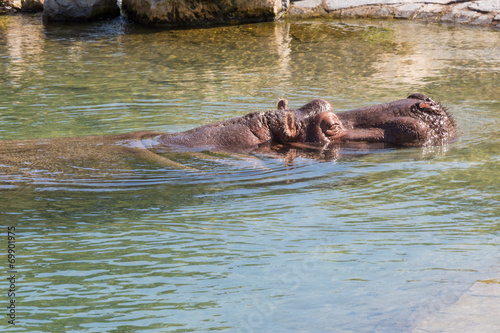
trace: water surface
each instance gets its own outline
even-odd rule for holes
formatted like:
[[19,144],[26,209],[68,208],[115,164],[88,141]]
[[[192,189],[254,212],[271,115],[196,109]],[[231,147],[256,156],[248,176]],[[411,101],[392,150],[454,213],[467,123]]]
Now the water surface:
[[[9,325],[5,316],[0,323],[3,330],[30,332],[162,332],[166,331],[289,332],[395,332],[412,330],[416,323],[453,302],[475,281],[494,276],[498,262],[499,198],[500,34],[493,30],[397,21],[317,21],[270,23],[198,30],[164,31],[131,26],[121,19],[86,25],[44,27],[37,17],[0,17],[0,140],[58,138],[71,136],[116,134],[139,130],[180,131],[200,125],[273,107],[279,97],[286,97],[293,108],[320,97],[328,100],[337,111],[403,98],[414,92],[425,93],[449,107],[460,128],[460,140],[446,146],[408,149],[342,150],[332,159],[274,157],[257,154],[176,155],[176,160],[202,172],[165,167],[139,160],[103,172],[84,171],[84,176],[48,175],[16,179],[0,174],[0,207],[4,249],[8,225],[16,227],[16,326]],[[6,311],[8,283],[4,282],[0,299]],[[8,277],[6,250],[2,252],[3,277]]]

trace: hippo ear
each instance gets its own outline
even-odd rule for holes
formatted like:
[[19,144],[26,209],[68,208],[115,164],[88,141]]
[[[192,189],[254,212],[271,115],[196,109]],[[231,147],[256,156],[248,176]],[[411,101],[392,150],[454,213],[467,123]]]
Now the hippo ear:
[[285,99],[280,99],[277,104],[277,109],[280,110],[280,109],[285,110],[287,109],[288,101]]

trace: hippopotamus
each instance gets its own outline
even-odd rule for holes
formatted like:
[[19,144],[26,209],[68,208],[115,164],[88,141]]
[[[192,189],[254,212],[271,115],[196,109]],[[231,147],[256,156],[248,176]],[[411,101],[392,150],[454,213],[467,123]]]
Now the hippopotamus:
[[146,131],[117,135],[31,140],[0,141],[0,173],[40,173],[54,174],[87,170],[118,170],[127,169],[127,161],[137,158],[170,167],[183,168],[182,164],[172,161],[168,154],[174,152],[212,151],[233,152],[265,151],[278,153],[281,148],[268,149],[277,146],[292,146],[296,149],[339,146],[354,142],[380,143],[399,146],[415,146],[438,145],[452,140],[455,136],[455,123],[444,107],[423,94],[412,94],[408,98],[389,103],[365,107],[335,114],[330,103],[322,99],[317,99],[296,110],[289,109],[287,101],[283,99],[278,102],[276,109],[264,112],[254,112],[247,115],[202,126],[187,131],[176,133],[166,133]]
[[264,144],[273,143],[287,144],[306,143],[327,144],[333,142],[379,142],[399,146],[415,146],[438,145],[452,140],[455,136],[455,123],[453,119],[441,105],[423,94],[413,94],[404,99],[393,102],[360,108],[335,114],[330,103],[323,99],[317,99],[296,110],[287,109],[288,102],[283,99],[278,102],[276,110],[251,113],[247,115],[203,126],[184,132],[160,135],[156,137],[157,143],[163,146],[215,148],[233,150],[257,147]]

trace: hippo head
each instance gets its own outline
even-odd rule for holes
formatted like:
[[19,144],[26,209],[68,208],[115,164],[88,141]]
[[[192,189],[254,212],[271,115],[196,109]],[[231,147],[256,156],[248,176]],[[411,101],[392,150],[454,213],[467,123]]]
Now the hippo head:
[[354,141],[383,142],[403,146],[424,146],[439,145],[450,141],[456,137],[456,124],[452,117],[441,104],[422,94],[413,94],[404,99],[389,103],[365,107],[337,114],[346,131],[342,141]]
[[426,95],[420,94],[412,94],[406,98],[412,100],[417,100],[409,108],[410,117],[412,117],[424,124],[417,141],[423,142],[423,145],[432,145],[445,143],[455,139],[456,133],[456,123],[452,116],[447,112],[447,108],[436,102]]
[[266,113],[267,123],[272,136],[272,141],[283,143],[302,142],[326,144],[339,139],[344,133],[344,129],[340,121],[334,112],[329,102],[322,99],[317,99],[296,110],[291,110],[287,108],[287,101],[283,99],[278,102],[277,110]]

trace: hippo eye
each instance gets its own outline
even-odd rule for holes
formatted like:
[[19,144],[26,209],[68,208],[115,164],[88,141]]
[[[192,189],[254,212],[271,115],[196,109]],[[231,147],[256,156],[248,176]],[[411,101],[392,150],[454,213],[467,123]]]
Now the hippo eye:
[[441,112],[441,108],[439,104],[432,101],[427,101],[423,102],[417,103],[412,106],[412,109],[415,113],[415,111],[422,112],[430,114],[440,114]]

